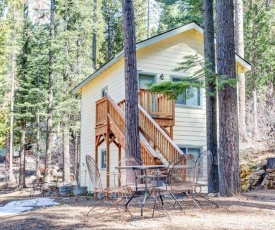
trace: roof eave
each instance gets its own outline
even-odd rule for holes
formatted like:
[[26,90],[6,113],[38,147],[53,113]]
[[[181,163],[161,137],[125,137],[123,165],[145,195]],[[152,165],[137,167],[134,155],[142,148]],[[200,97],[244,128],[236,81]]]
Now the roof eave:
[[79,93],[82,87],[88,83],[93,79],[96,77],[105,70],[116,62],[123,56],[124,52],[122,51],[116,55],[113,59],[108,62],[102,67],[95,72],[83,81],[71,91],[74,93]]
[[[164,33],[148,39],[139,43],[136,44],[136,50],[138,50],[150,45],[178,34],[193,29],[197,30],[197,31],[203,35],[203,30],[197,23],[193,22],[188,24]],[[123,49],[121,52],[116,55],[113,59],[108,62],[102,67],[87,78],[72,90],[73,93],[77,93],[80,92],[81,88],[88,83],[97,76],[116,62],[125,55]],[[236,62],[240,63],[244,68],[245,72],[251,70],[251,65],[243,59],[236,54],[235,56]],[[216,38],[215,40],[215,45],[216,43]]]

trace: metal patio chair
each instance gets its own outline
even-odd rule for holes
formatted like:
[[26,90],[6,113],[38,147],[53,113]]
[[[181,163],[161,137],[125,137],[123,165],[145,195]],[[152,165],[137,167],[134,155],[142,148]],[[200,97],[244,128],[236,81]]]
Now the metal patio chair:
[[[124,191],[128,191],[123,194],[126,198],[126,204],[125,208],[129,213],[132,216],[128,208],[128,205],[135,196],[139,196],[143,197],[141,207],[141,215],[143,215],[143,209],[145,205],[145,203],[149,198],[152,194],[154,195],[155,201],[156,203],[157,198],[153,193],[154,193],[156,184],[151,184],[151,180],[157,176],[155,175],[149,175],[145,173],[148,171],[143,170],[139,170],[119,169],[120,181],[121,185],[120,186],[124,188]],[[130,157],[125,157],[120,160],[119,165],[120,166],[138,166],[143,165],[142,162],[135,158],[128,156]],[[163,206],[163,208],[167,213],[167,211]],[[153,213],[152,218],[154,214],[154,210],[153,208]],[[168,212],[167,215],[169,216]],[[155,207],[155,202],[154,205]]]
[[[131,170],[119,169],[118,176],[119,174],[120,183],[120,187],[123,188],[122,191],[122,195],[125,197],[126,203],[130,203],[130,201],[134,198],[133,194],[140,194],[140,193],[145,191],[145,184],[142,180],[142,176],[143,172],[140,170]],[[127,157],[124,157],[119,161],[118,166],[133,166],[144,165],[141,161],[134,157],[129,156],[125,156]],[[132,217],[132,215],[129,210],[128,205],[126,207],[126,212],[127,210]]]
[[[141,180],[142,171],[126,170],[122,170],[120,169],[118,175],[119,173],[120,181],[121,185],[120,186],[126,189],[129,193],[139,190],[137,191],[143,190],[144,185]],[[124,157],[119,161],[118,166],[133,166],[142,165],[142,162],[137,159],[133,157]]]
[[[114,207],[120,212],[119,208],[117,206],[119,202],[120,202],[122,198],[121,196],[117,198],[117,195],[121,193],[123,189],[115,185],[115,183],[113,187],[105,187],[104,189],[101,178],[101,174],[99,170],[97,165],[92,157],[88,155],[86,155],[86,161],[89,174],[93,187],[95,196],[95,200],[97,195],[97,194],[101,194],[103,197],[99,203],[100,204],[95,204],[95,206],[87,213],[87,217],[88,216],[90,212],[94,210],[105,202],[105,201],[115,199],[112,203],[111,206],[106,209],[102,214],[106,213],[109,209]],[[116,179],[117,175],[116,173],[109,173],[109,175],[114,176],[114,184]],[[106,175],[106,173],[103,174]]]
[[[210,176],[213,165],[213,156],[211,151],[210,150],[206,150],[202,152],[201,152],[198,157],[196,161],[196,164],[198,169],[198,173],[194,186],[194,192],[193,196],[196,200],[196,197],[200,197],[213,204],[214,206],[214,208],[218,208],[218,205],[214,202],[209,199],[206,195],[206,194],[202,192],[203,187],[204,188],[208,188],[209,184]],[[206,168],[206,172],[204,169]],[[206,167],[204,167],[205,164]]]
[[195,156],[190,154],[185,154],[177,157],[170,162],[167,170],[167,174],[166,181],[165,185],[155,187],[156,189],[161,195],[163,193],[170,194],[175,201],[173,208],[177,204],[182,211],[182,207],[178,199],[178,194],[184,194],[193,201],[196,206],[203,212],[202,208],[200,207],[200,203],[194,198],[192,194],[194,189],[195,184],[197,180],[198,172],[199,170],[198,165],[196,165],[197,160]]

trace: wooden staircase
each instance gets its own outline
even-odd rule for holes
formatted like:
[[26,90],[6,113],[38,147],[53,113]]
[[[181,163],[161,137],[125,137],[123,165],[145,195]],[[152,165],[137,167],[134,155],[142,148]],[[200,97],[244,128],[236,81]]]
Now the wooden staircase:
[[[173,132],[175,109],[173,100],[168,100],[167,96],[157,93],[151,93],[145,90],[140,90],[139,95],[139,121],[140,135],[141,157],[144,164],[166,164],[177,156],[183,154],[177,145],[173,141]],[[124,132],[125,118],[124,114],[125,104],[125,99],[117,104],[114,102],[110,96],[107,96],[96,102],[96,153],[98,147],[102,142],[106,141],[108,153],[108,144],[113,143],[118,147],[119,160],[121,156],[121,147],[125,150],[125,141]],[[107,165],[109,158],[107,152]]]
[[[110,143],[114,143],[118,148],[123,147],[121,148],[125,149],[125,141],[124,132],[125,128],[124,126],[125,122],[125,118],[124,113],[118,105],[114,102],[110,96],[107,96],[96,102],[96,107],[97,111],[96,116],[96,152],[98,147],[102,142],[107,141],[107,148]],[[158,163],[158,156],[156,152],[140,132],[140,146],[142,159],[144,163],[150,165]],[[108,155],[107,157],[107,164],[108,162]]]

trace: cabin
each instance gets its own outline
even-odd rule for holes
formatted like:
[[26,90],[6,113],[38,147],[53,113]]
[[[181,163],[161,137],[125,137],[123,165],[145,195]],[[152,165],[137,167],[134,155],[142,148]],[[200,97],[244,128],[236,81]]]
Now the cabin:
[[[140,141],[142,160],[145,164],[166,164],[180,154],[189,153],[197,155],[207,147],[206,125],[206,111],[205,88],[190,88],[193,96],[187,97],[185,92],[175,100],[168,100],[167,96],[157,93],[151,93],[146,90],[147,84],[162,81],[178,81],[182,78],[192,75],[192,71],[183,73],[175,71],[184,56],[197,54],[202,58],[204,54],[203,37],[203,30],[200,26],[193,22],[138,43],[136,47],[139,95],[139,113]],[[124,70],[124,55],[123,51],[82,82],[74,89],[74,93],[81,93],[81,131],[79,180],[81,186],[87,186],[89,191],[93,190],[86,165],[85,156],[90,155],[96,160],[100,171],[113,172],[119,161],[125,154],[124,125],[125,119],[124,115],[125,95]],[[238,74],[250,71],[250,65],[236,54],[236,66]],[[102,179],[103,185],[111,185],[112,178],[107,176]]]

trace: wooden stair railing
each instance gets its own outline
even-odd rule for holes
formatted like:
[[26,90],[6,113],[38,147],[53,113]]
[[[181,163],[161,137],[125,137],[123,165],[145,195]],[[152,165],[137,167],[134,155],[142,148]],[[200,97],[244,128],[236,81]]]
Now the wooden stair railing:
[[103,126],[101,125],[106,125],[107,123],[107,116],[108,108],[107,110],[108,105],[108,101],[106,97],[103,97],[103,98],[97,101],[96,102],[96,127]]
[[[114,102],[110,96],[105,96],[108,100],[107,112],[110,123],[110,128],[119,141],[123,149],[124,148],[125,150],[125,139],[124,134],[125,129],[124,125],[125,121],[125,117],[123,112],[119,106]],[[140,134],[140,145],[142,160],[144,164],[149,165],[157,164],[157,159],[159,159],[157,154],[141,133]]]
[[146,110],[148,114],[158,117],[169,118],[174,118],[174,100],[169,100],[169,96],[159,93],[151,92],[147,90],[143,89],[140,89],[138,94],[139,100],[139,104]]
[[184,154],[180,149],[173,141],[165,132],[154,120],[144,109],[140,104],[139,107],[139,127],[142,132],[149,142],[150,141],[151,141],[155,149],[158,149],[163,156],[168,162],[177,157],[180,155]]
[[[145,109],[148,114],[157,118],[169,118],[174,120],[175,114],[175,105],[174,100],[169,100],[169,96],[164,95],[160,93],[154,93],[144,89],[140,89],[138,95],[138,100],[140,105]],[[119,107],[124,111],[125,111],[125,99],[118,103]]]

